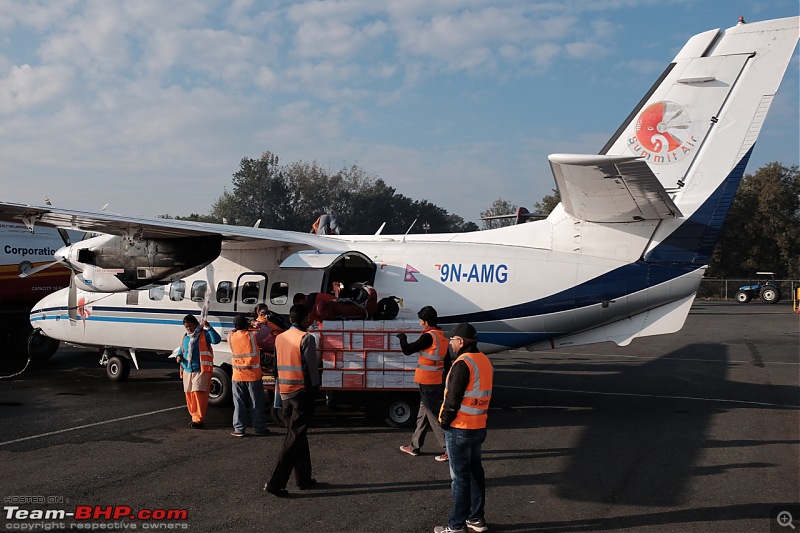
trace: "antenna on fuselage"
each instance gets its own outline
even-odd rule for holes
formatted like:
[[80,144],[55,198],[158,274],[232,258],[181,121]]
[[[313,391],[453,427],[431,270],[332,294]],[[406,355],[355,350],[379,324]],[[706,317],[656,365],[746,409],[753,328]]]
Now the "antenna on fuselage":
[[405,242],[405,238],[411,230],[415,224],[417,220],[418,219],[415,219],[410,226],[406,232],[403,237],[402,242]]

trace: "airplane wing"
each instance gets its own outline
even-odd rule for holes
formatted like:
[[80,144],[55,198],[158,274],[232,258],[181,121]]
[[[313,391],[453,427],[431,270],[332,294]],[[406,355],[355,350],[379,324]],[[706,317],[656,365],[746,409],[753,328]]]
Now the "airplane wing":
[[654,220],[683,216],[646,162],[640,158],[626,156],[552,154],[549,159],[565,211],[574,217],[591,222],[605,223],[612,222],[630,222],[644,220]]
[[165,219],[149,219],[109,213],[97,213],[58,208],[53,206],[32,206],[23,204],[0,202],[0,220],[11,222],[22,222],[33,232],[37,224],[104,234],[155,239],[206,236],[221,236],[223,240],[243,243],[252,241],[269,242],[277,245],[286,244],[299,244],[322,250],[337,249],[336,242],[313,234],[290,231]]

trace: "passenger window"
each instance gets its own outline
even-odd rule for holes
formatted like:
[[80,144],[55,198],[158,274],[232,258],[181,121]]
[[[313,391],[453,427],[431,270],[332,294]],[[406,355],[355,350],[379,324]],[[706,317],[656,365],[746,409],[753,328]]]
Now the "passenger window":
[[288,283],[284,282],[276,282],[272,284],[270,291],[270,303],[274,305],[285,305],[288,301],[289,288]]
[[179,301],[183,300],[186,288],[185,281],[181,280],[172,283],[170,287],[169,295],[170,301]]
[[157,286],[149,289],[149,299],[155,301],[159,301],[163,299],[165,293],[164,286]]
[[139,291],[129,291],[126,295],[126,304],[129,305],[138,305],[139,301]]
[[193,302],[204,302],[207,290],[207,281],[198,280],[193,282],[190,295]]
[[217,302],[226,304],[232,301],[234,289],[233,282],[229,281],[223,281],[218,284],[216,294],[216,298]]
[[260,291],[260,282],[246,282],[242,287],[241,301],[245,304],[254,304],[258,302]]

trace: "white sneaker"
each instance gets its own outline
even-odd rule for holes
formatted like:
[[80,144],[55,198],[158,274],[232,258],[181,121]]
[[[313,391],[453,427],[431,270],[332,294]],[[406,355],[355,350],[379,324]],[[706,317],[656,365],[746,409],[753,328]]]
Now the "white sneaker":
[[466,526],[469,531],[473,532],[482,533],[488,531],[488,527],[483,519],[479,518],[472,520],[466,520]]
[[453,529],[448,526],[436,526],[434,529],[434,533],[467,533],[467,528]]

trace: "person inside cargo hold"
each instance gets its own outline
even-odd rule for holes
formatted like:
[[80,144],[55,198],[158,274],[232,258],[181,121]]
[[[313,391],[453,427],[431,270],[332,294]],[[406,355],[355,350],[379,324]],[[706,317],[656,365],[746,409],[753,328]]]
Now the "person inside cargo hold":
[[278,497],[284,498],[289,496],[286,486],[293,470],[297,487],[301,490],[313,489],[318,483],[312,476],[312,468],[307,433],[314,411],[316,393],[320,385],[320,378],[316,350],[316,342],[314,336],[307,333],[304,325],[307,315],[307,311],[304,305],[293,305],[290,309],[291,328],[276,337],[276,353],[278,377],[278,387],[282,402],[282,413],[286,426],[287,432],[275,466],[269,480],[264,486],[264,490]]
[[426,433],[431,429],[443,453],[436,455],[435,460],[442,462],[448,459],[444,434],[438,420],[438,415],[443,399],[444,386],[443,377],[445,361],[448,356],[448,342],[438,323],[437,311],[431,306],[425,306],[417,313],[423,334],[413,343],[408,343],[405,332],[397,334],[404,355],[418,354],[418,360],[413,381],[419,385],[420,395],[420,404],[415,429],[410,444],[400,446],[400,451],[413,456],[418,456],[425,440]]

